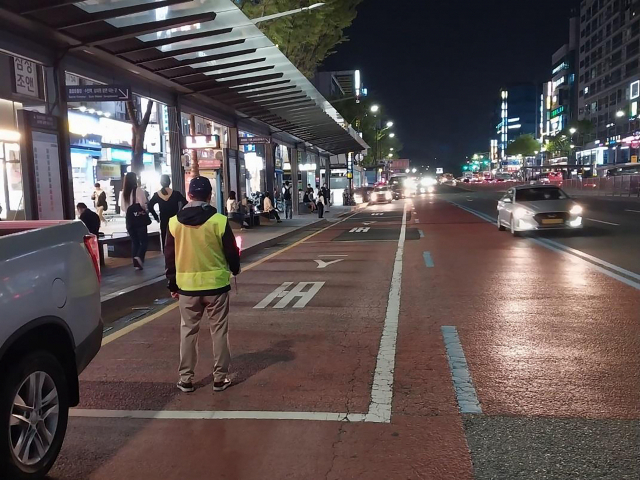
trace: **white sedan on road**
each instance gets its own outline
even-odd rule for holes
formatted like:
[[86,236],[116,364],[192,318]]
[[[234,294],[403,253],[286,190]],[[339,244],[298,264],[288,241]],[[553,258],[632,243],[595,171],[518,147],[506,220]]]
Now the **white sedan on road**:
[[578,229],[582,227],[582,207],[576,203],[562,190],[556,186],[548,185],[532,185],[511,187],[499,201],[497,208],[498,212],[497,223],[499,230],[509,229],[514,236],[518,236],[521,232],[557,229]]

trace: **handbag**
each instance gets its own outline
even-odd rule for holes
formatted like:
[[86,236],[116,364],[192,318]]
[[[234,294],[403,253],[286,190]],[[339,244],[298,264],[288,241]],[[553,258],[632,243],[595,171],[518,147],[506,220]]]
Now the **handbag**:
[[[131,204],[127,209],[126,214],[126,226],[127,230],[140,228],[149,226],[151,223],[151,219],[148,213],[140,204],[141,203],[136,202]],[[137,188],[132,191],[132,197],[136,199]]]

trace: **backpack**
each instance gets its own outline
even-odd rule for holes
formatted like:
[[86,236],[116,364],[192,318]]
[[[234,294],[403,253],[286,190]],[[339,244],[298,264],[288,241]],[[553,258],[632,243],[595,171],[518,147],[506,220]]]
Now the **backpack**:
[[283,199],[287,201],[290,201],[292,198],[291,191],[291,187],[284,187]]
[[[132,204],[127,208],[126,215],[126,226],[127,230],[134,229],[147,226],[151,224],[151,220],[148,214],[140,204],[137,202]],[[136,199],[137,188],[132,191],[132,198]]]

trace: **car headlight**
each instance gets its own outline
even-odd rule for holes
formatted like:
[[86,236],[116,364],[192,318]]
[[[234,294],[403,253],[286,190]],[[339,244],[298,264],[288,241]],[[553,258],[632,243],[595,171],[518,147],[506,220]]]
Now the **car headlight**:
[[513,211],[513,217],[516,219],[521,219],[523,218],[530,213],[529,211],[521,207],[516,207]]
[[583,213],[583,209],[582,206],[578,205],[575,205],[571,208],[570,213],[570,214],[575,215],[580,215]]
[[433,186],[429,186],[427,189],[428,194],[429,193],[433,193],[435,192],[435,188]]
[[385,197],[388,199],[392,199],[392,193],[390,192],[386,192]]
[[362,195],[357,194],[353,196],[356,203],[362,203],[363,199]]

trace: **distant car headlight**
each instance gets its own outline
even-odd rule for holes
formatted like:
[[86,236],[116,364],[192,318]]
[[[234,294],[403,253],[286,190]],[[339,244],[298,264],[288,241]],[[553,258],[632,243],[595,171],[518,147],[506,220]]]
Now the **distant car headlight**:
[[583,213],[583,209],[582,206],[578,205],[575,205],[571,208],[570,213],[570,214],[575,215],[580,215]]
[[516,207],[513,211],[513,217],[516,219],[521,219],[523,218],[530,213],[529,211],[521,207]]

